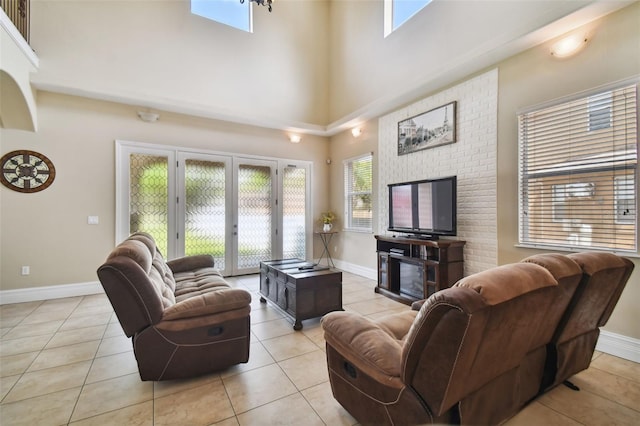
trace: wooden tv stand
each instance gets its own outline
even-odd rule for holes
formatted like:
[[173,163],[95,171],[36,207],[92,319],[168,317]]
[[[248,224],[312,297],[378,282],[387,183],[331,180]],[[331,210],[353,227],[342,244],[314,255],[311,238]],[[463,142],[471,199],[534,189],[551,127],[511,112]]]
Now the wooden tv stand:
[[378,284],[375,291],[403,303],[410,304],[414,301],[424,299],[437,291],[450,287],[463,277],[463,248],[466,242],[458,240],[430,240],[413,237],[399,237],[376,235],[376,240],[378,259]]

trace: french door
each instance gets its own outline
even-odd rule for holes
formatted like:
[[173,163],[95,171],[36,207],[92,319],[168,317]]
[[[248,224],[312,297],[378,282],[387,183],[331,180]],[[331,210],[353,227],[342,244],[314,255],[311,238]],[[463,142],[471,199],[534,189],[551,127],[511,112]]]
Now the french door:
[[232,232],[234,241],[233,247],[234,275],[255,272],[261,260],[280,257],[275,256],[277,245],[276,231],[277,227],[276,190],[276,177],[277,163],[265,160],[259,160],[239,159],[233,166],[235,189],[233,199],[234,203]]
[[176,242],[176,256],[204,254],[210,254],[214,256],[216,267],[227,274],[232,274],[233,267],[226,248],[229,242],[226,230],[230,228],[232,208],[226,200],[232,193],[231,157],[211,154],[177,152],[177,196],[176,203],[177,217],[175,238]]
[[289,257],[311,258],[311,225],[309,192],[310,186],[310,163],[276,159],[257,158],[216,153],[173,150],[144,144],[117,142],[116,193],[117,197],[116,238],[119,243],[135,230],[151,233],[165,257],[172,258],[185,255],[210,254],[214,256],[217,267],[226,275],[237,275],[257,272],[261,260]]

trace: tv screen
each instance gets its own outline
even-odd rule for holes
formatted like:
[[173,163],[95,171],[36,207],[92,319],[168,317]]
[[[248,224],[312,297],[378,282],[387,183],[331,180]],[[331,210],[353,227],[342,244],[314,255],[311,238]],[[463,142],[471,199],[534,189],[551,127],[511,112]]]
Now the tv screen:
[[389,189],[389,231],[413,234],[420,236],[456,235],[457,230],[456,215],[457,200],[456,195],[456,187],[457,181],[456,176],[450,177],[392,184],[388,185]]
[[391,205],[395,226],[403,228],[412,228],[413,224],[413,202],[412,187],[409,185],[400,185],[394,187],[390,194],[392,198]]

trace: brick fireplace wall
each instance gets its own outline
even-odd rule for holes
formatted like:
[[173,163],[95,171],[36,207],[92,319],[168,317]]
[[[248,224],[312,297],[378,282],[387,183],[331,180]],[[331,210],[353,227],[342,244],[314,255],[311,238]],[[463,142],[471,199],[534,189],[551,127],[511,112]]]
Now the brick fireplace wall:
[[[464,251],[465,261],[465,276],[497,265],[497,128],[498,70],[494,69],[379,118],[378,165],[378,234],[388,234],[388,184],[392,183],[457,175],[457,239],[467,241]],[[398,122],[446,104],[457,100],[457,142],[399,156],[397,152]]]

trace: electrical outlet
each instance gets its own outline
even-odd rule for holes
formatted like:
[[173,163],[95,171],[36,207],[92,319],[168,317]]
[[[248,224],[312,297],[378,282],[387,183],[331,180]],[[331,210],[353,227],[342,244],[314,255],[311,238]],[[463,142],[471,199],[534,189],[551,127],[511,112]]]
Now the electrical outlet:
[[88,218],[87,223],[90,225],[98,225],[99,223],[99,217],[97,216],[88,216]]
[[30,274],[30,266],[22,266],[21,271],[21,275],[25,276]]

